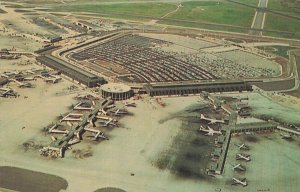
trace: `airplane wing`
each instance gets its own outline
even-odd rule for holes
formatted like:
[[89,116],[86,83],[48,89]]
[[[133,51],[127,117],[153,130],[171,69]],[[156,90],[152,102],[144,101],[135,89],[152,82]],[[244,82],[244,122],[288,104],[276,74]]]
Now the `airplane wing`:
[[234,166],[233,169],[239,168],[240,164],[238,164]]

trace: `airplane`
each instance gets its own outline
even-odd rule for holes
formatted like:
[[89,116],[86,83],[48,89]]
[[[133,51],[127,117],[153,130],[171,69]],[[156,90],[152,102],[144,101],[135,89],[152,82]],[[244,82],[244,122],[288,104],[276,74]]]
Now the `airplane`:
[[106,121],[102,122],[99,123],[103,123],[100,125],[103,127],[108,127],[109,125],[116,126],[117,126],[116,121],[114,119],[110,118],[109,120],[105,122]]
[[35,79],[32,77],[25,77],[24,80],[27,81],[31,81]]
[[241,171],[246,171],[246,169],[243,165],[239,164],[235,164],[237,165],[233,165],[232,169],[234,170]]
[[118,109],[114,111],[110,111],[113,113],[110,115],[119,116],[123,114],[128,114],[128,112],[120,109]]
[[80,106],[82,105],[82,102],[80,102],[72,109],[77,110],[91,110],[94,108],[92,107],[84,107]]
[[5,78],[9,78],[9,76],[8,75],[3,73],[4,74],[0,74],[0,76]]
[[89,99],[90,97],[94,98],[92,95],[88,94],[81,94],[83,95],[78,95],[77,94],[76,99]]
[[51,140],[54,141],[58,140],[57,139],[56,137],[52,136],[51,135]]
[[105,108],[107,109],[111,109],[115,107],[117,107],[113,104],[109,105]]
[[104,134],[104,133],[99,130],[93,129],[86,127],[85,126],[84,130],[90,132],[94,133],[93,134],[93,140],[97,140],[99,138],[108,139]]
[[9,78],[11,76],[19,74],[18,73],[13,71],[11,72],[5,72],[0,74],[0,77]]
[[[98,115],[95,117],[98,119],[104,120],[108,120],[112,119],[112,118],[108,116],[104,116]],[[115,121],[116,121],[116,120],[115,119]]]
[[49,133],[53,133],[62,134],[68,134],[69,131],[67,130],[61,130],[53,129],[50,131],[49,129]]
[[209,126],[206,128],[205,128],[201,125],[199,130],[202,132],[203,132],[207,133],[204,135],[209,136],[214,136],[212,135],[217,134],[221,135],[223,133],[220,131],[216,131],[210,127]]
[[48,78],[44,79],[46,83],[50,83],[54,84],[58,82],[58,79],[56,78]]
[[26,71],[26,73],[34,75],[35,74],[33,70],[35,69],[30,69]]
[[125,106],[130,107],[136,107],[136,105],[133,101],[133,103],[126,103]]
[[251,161],[250,155],[245,154],[241,154],[239,152],[236,156],[236,160],[242,160],[247,161]]
[[[80,140],[76,138],[73,139],[72,138],[69,142],[68,140],[68,147],[66,148],[71,149],[71,145],[72,145],[76,144],[80,142]],[[53,136],[51,136],[51,140],[54,142],[57,141],[57,138]],[[40,152],[43,152],[43,149],[41,149]]]
[[20,83],[22,82],[18,83],[18,87],[21,88],[33,88],[34,86],[30,83]]
[[67,130],[60,130],[56,129],[59,125],[58,124],[54,124],[50,129],[49,127],[48,133],[54,133],[63,134],[67,134],[70,132]]
[[64,118],[60,120],[60,122],[67,121],[68,122],[73,121],[78,122],[82,121],[82,118],[78,118],[72,117],[74,118],[67,116],[65,117]]
[[104,120],[99,123],[102,123],[102,126],[106,127],[110,125],[117,126],[117,120],[107,116],[102,116],[98,115],[94,117],[101,120]]
[[240,144],[234,144],[241,150],[249,150],[250,148],[248,146],[243,143],[244,144],[238,145]]
[[17,95],[17,93],[10,89],[6,88],[0,88],[0,91],[2,91],[2,93],[0,93],[0,97],[10,97],[8,96],[16,97]]
[[208,125],[209,124],[214,124],[218,123],[225,124],[225,121],[224,120],[220,120],[208,118],[206,117],[202,114],[200,116],[201,121],[202,120],[209,121]]
[[244,187],[248,185],[246,178],[239,179],[235,178],[232,178],[232,183],[230,184],[235,185],[242,185]]
[[44,77],[45,82],[49,83],[53,83],[54,84],[58,82],[58,81],[62,79],[61,77],[54,75],[50,75],[52,74],[48,75],[51,77]]
[[58,80],[62,80],[63,79],[59,76],[50,74],[49,76]]
[[20,58],[20,56],[15,54],[4,54],[6,55],[1,55],[0,57],[4,59],[16,59]]
[[99,111],[100,113],[106,116],[107,114],[107,113],[102,107]]
[[279,134],[282,136],[282,139],[291,140],[292,139],[292,135],[288,133],[284,134],[284,133]]
[[75,138],[73,139],[71,139],[68,143],[69,145],[73,145],[79,143],[81,141],[79,139]]

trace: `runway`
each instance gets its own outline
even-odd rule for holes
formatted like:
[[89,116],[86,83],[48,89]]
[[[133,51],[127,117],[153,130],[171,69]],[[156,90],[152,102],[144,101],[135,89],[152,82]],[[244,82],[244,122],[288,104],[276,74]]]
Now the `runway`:
[[266,15],[266,11],[268,3],[268,0],[260,0],[258,4],[258,8],[256,9],[256,13],[255,13],[251,27],[250,34],[257,35],[262,35],[262,29],[263,31]]

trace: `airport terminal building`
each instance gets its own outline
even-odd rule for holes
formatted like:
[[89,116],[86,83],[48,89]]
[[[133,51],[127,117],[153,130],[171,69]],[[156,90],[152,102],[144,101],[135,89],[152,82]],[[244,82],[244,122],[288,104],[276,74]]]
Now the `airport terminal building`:
[[124,100],[128,99],[133,96],[133,90],[128,86],[124,84],[113,83],[109,83],[109,84],[102,85],[100,89],[101,91],[101,96],[104,98],[109,98],[109,97],[113,100],[117,101]]

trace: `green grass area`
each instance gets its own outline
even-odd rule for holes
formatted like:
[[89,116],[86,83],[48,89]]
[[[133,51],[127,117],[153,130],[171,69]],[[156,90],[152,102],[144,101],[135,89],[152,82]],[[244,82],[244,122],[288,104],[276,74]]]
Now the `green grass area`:
[[218,2],[204,1],[200,2],[194,1],[192,2],[186,2],[182,4],[184,6],[180,10],[175,13],[168,16],[168,18],[176,19],[180,19],[196,21],[215,23],[231,25],[246,27],[250,27],[254,14],[254,9],[248,7],[230,3],[226,2]]
[[274,53],[280,56],[284,57],[288,59],[289,57],[288,51],[295,49],[294,47],[280,46],[272,46],[276,49],[278,50]]
[[76,18],[85,20],[87,16],[88,17],[97,17],[95,16],[101,17],[105,17],[115,19],[123,19],[135,21],[142,22],[148,22],[152,19],[149,18],[147,18],[136,16],[132,16],[128,14],[129,15],[125,14],[120,14],[116,15],[112,13],[113,14],[108,14],[102,13],[104,14],[98,13],[86,13],[82,14],[78,14],[77,13]]
[[[268,7],[273,10],[281,11],[285,12],[289,12],[291,8],[293,8],[297,7],[297,3],[295,3],[295,0],[270,0],[268,3]],[[300,5],[300,4],[298,4],[298,8]]]
[[235,0],[235,1],[249,5],[253,6],[257,6],[259,1],[260,0]]
[[283,13],[284,14],[293,16],[300,17],[300,1],[298,2],[294,0],[269,0],[268,4],[268,8],[271,10]]
[[[268,30],[273,30],[290,32],[292,34],[276,34],[274,33],[275,36],[279,36],[289,38],[299,38],[300,36],[300,20],[294,19],[289,18],[276,15],[269,13],[268,13],[266,17],[265,28],[263,29]],[[270,32],[266,34],[272,34]]]
[[[57,0],[2,0],[5,2],[12,3],[10,2],[19,3],[36,4],[46,4],[59,3],[63,4],[63,3]],[[102,3],[119,2],[125,2],[138,1],[136,0],[90,0],[87,2],[92,3]],[[88,1],[86,0],[64,0],[64,2],[68,4],[69,3],[85,3]],[[146,1],[144,2],[151,1],[155,1],[159,2],[164,0],[137,0],[140,1]]]
[[288,51],[291,50],[295,49],[294,47],[282,46],[260,46],[256,48],[266,51],[264,52],[267,52],[272,53],[285,58],[287,59],[289,58]]
[[159,21],[158,23],[162,24],[178,26],[187,27],[195,28],[199,28],[213,30],[225,31],[232,32],[247,33],[249,30],[245,28],[241,28],[228,26],[223,26],[211,24],[198,23],[194,22],[180,21],[172,21],[169,20],[165,21]]
[[[203,28],[215,30],[248,33],[250,27],[255,13],[255,9],[246,5],[257,6],[259,0],[234,0],[245,5],[240,5],[236,3],[224,0],[216,1],[211,1],[207,0],[201,1],[193,0],[195,1],[183,1],[182,6],[178,11],[168,15],[164,20],[159,21],[159,23],[173,25],[198,28]],[[146,2],[132,3],[133,0],[93,0],[89,1],[77,0],[64,0],[68,4],[56,3],[51,0],[40,0],[45,2],[44,7],[52,11],[63,12],[71,12],[79,14],[92,14],[111,18],[141,21],[150,21],[148,20],[159,18],[172,11],[176,10],[177,6],[176,3],[163,2],[162,0],[155,0],[158,2],[147,2],[148,0],[140,0]],[[271,14],[273,13],[267,13],[267,18],[265,26],[265,30],[274,30],[291,32],[291,34],[285,33],[269,32],[265,32],[264,35],[267,35],[290,38],[300,38],[300,35],[295,33],[300,32],[299,21],[290,18]],[[269,0],[269,9],[277,11],[281,11],[281,13],[295,16],[296,13],[290,10],[296,10],[294,0]],[[289,2],[287,7],[280,2]]]
[[111,13],[122,14],[140,15],[145,16],[160,17],[171,11],[175,10],[177,6],[175,4],[167,3],[137,3],[131,4],[124,3],[120,4],[76,4],[65,6],[54,7],[55,10],[60,11],[84,12],[99,13]]

